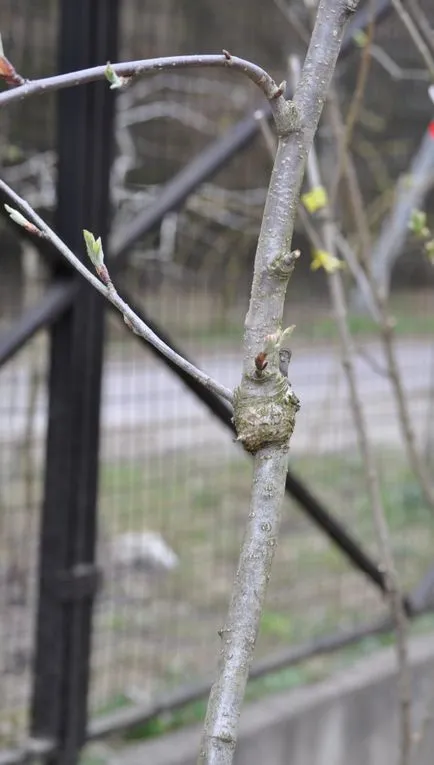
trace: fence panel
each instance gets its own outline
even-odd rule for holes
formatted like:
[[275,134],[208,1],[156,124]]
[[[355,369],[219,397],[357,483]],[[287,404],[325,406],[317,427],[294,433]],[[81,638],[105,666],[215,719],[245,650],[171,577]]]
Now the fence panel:
[[[67,440],[78,470],[57,475],[57,500],[68,504],[72,545],[63,561],[67,569],[92,559],[93,522],[80,503],[81,490],[94,482],[99,465],[97,560],[103,576],[93,615],[89,712],[91,737],[110,730],[113,713],[154,709],[163,698],[196,685],[203,688],[213,675],[222,620],[227,606],[248,505],[251,460],[233,443],[233,434],[112,312],[107,310],[99,456],[94,437],[88,463],[80,453],[92,415],[84,406],[76,422],[76,441]],[[253,87],[229,72],[159,74],[133,83],[117,96],[116,151],[111,173],[112,229],[113,272],[120,292],[132,298],[191,358],[230,388],[240,376],[240,347],[254,252],[272,160],[260,130],[251,141],[249,116],[262,104]],[[50,466],[43,463],[48,410],[71,402],[92,368],[92,359],[82,353],[87,326],[74,336],[77,366],[72,370],[64,347],[65,392],[59,374],[55,398],[48,399],[48,342],[43,331],[0,370],[1,511],[0,624],[1,697],[0,702],[0,749],[17,748],[27,742],[33,668],[41,680],[41,641],[35,647],[36,583],[49,557],[54,521],[45,524],[44,560],[40,571],[37,563],[44,471],[56,473],[53,443]],[[323,274],[310,272],[310,250],[300,228],[295,238],[303,253],[289,288],[285,321],[296,326],[290,377],[302,404],[291,448],[290,468],[376,561],[378,554],[350,406]],[[326,650],[329,635],[365,629],[364,624],[386,615],[380,592],[307,517],[293,499],[286,498],[279,546],[257,650],[259,668],[296,645],[302,652]],[[281,3],[252,11],[251,2],[212,4],[123,0],[119,28],[122,59],[227,48],[269,67],[278,80],[286,76],[287,53],[304,50],[299,36],[282,15]],[[431,115],[423,77],[413,72],[419,62],[401,58],[403,30],[393,17],[379,26],[364,100],[352,143],[369,221],[375,232],[393,200],[394,178],[408,168]],[[73,135],[56,177],[55,99],[45,97],[14,106],[2,126],[4,178],[50,219],[56,206],[56,190],[72,184],[85,209],[62,220],[78,250],[81,227],[104,226],[96,200],[103,197],[106,184],[100,172],[109,159],[98,152],[109,143],[100,120],[97,137]],[[350,320],[358,348],[357,372],[377,461],[399,569],[406,590],[415,586],[431,566],[434,527],[426,505],[409,467],[379,341],[368,319],[354,315]],[[397,351],[421,455],[432,461],[433,382],[434,378],[432,269],[410,245],[394,277],[391,306],[397,320]],[[11,3],[1,22],[5,52],[26,77],[55,71],[59,6],[54,0]],[[15,233],[1,222],[0,351],[9,328],[43,297],[50,282],[50,269],[28,242],[17,244]],[[88,613],[71,621],[81,635],[84,652],[73,665],[74,641],[66,639],[57,669],[71,692],[60,714],[70,734],[68,756],[74,761],[84,728]],[[233,158],[199,185],[191,181],[201,153],[230,134],[240,122],[239,147]],[[362,50],[344,60],[338,81],[344,112],[350,107]],[[281,682],[301,682],[319,677],[332,666],[322,657],[288,674]],[[186,167],[191,184],[181,203],[171,205],[167,185]],[[162,198],[167,212],[131,244],[141,220]],[[325,173],[334,159],[326,128],[320,134]],[[81,188],[74,173],[83,166],[83,141],[92,167]],[[399,80],[384,68],[385,53],[405,69]],[[101,29],[104,5],[94,4],[94,29]],[[47,718],[35,713],[32,732],[41,735]],[[351,238],[354,234],[349,211],[344,205],[340,213]],[[79,709],[71,703],[79,673],[82,681]],[[74,310],[79,314],[86,302],[84,291]],[[68,126],[63,112],[63,134],[66,144]],[[55,738],[59,720],[48,730]],[[83,189],[93,172],[92,189]]]

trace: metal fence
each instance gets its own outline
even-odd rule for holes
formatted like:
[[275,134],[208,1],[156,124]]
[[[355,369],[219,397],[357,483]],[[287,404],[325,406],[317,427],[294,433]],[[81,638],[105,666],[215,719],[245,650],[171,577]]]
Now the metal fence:
[[[2,305],[0,345],[1,533],[0,596],[0,742],[4,764],[39,756],[58,762],[75,762],[84,741],[123,729],[206,693],[218,651],[217,630],[225,613],[242,535],[249,489],[250,459],[234,444],[230,413],[223,403],[134,337],[107,307],[48,250],[18,237],[4,222],[1,229]],[[111,267],[121,292],[158,332],[229,386],[237,384],[240,370],[239,349],[251,265],[270,163],[253,111],[259,106],[252,91],[231,77],[159,76],[134,85],[117,99],[102,83],[44,98],[42,107],[28,100],[11,111],[4,125],[3,171],[10,183],[55,222],[56,229],[76,252],[82,251],[81,229],[88,228],[110,240]],[[288,320],[296,325],[292,382],[302,402],[292,446],[282,531],[257,651],[256,676],[390,628],[382,598],[384,586],[338,351],[322,282],[302,267],[288,291]],[[247,3],[239,3],[231,28],[224,21],[232,4],[224,4],[214,29],[195,4],[99,0],[22,2],[5,7],[2,34],[6,53],[25,76],[82,68],[103,61],[199,50],[224,44],[284,74],[289,45],[300,46],[293,30],[284,28],[277,3],[266,23],[252,22]],[[358,369],[401,577],[406,589],[409,615],[425,611],[430,602],[433,524],[406,461],[388,382],[378,373],[382,353],[367,329],[361,336]],[[415,289],[391,297],[398,316],[398,351],[419,444],[430,457],[434,359],[429,314],[433,306],[432,289]],[[373,195],[383,213],[390,202],[388,179],[408,166],[430,114],[428,109],[412,121],[403,110],[398,121],[392,107],[373,120],[378,90],[371,89],[357,139],[365,195]],[[358,60],[353,31],[365,28],[370,16],[362,7],[345,42],[339,71],[343,89],[350,86]],[[396,45],[396,22],[388,17],[388,2],[377,2],[379,45]],[[381,139],[366,137],[381,117],[382,167],[365,159]],[[428,280],[422,262],[416,280]]]

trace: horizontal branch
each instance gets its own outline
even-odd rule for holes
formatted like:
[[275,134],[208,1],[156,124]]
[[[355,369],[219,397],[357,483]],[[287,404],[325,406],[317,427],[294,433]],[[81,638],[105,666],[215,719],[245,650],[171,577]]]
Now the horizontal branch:
[[[204,68],[229,68],[245,75],[260,88],[266,98],[270,101],[273,111],[280,109],[284,102],[284,85],[278,86],[273,79],[264,69],[253,63],[230,54],[226,50],[222,54],[214,55],[193,55],[164,57],[111,64],[110,68],[119,77],[129,78],[141,75],[152,74],[179,69]],[[103,65],[40,79],[26,81],[21,85],[0,93],[0,105],[22,100],[30,96],[59,90],[101,80],[106,78],[107,66]]]
[[165,356],[179,367],[190,374],[208,389],[230,402],[233,398],[232,391],[215,381],[209,376],[175,352],[158,337],[137,315],[119,295],[113,285],[107,286],[92,273],[33,209],[33,208],[4,182],[0,178],[0,188],[4,193],[20,210],[28,221],[37,228],[32,233],[42,236],[49,241],[58,251],[95,289],[115,306],[123,316],[126,323],[136,334],[142,337],[161,352]]

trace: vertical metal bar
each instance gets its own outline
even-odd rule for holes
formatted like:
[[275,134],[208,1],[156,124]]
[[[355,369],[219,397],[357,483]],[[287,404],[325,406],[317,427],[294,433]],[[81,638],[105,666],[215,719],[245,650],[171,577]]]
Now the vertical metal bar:
[[[80,280],[74,303],[51,328],[48,429],[46,451],[45,488],[41,527],[39,588],[31,733],[33,737],[54,740],[57,752],[50,760],[57,765],[75,764],[85,739],[93,599],[96,590],[95,561],[96,522],[104,304],[99,296]],[[55,229],[77,254],[83,251],[82,228],[88,228],[107,241],[109,213],[109,178],[113,130],[114,96],[103,82],[60,91],[58,95],[58,193]],[[83,68],[117,58],[118,0],[60,0],[59,67],[60,72]],[[61,263],[52,278],[75,278]]]

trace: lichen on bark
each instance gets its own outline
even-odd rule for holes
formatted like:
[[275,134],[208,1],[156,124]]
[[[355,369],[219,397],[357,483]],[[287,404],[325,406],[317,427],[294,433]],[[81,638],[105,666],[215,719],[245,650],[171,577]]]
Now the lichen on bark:
[[[237,440],[241,442],[247,451],[254,454],[261,448],[272,444],[281,445],[288,443],[294,428],[296,414],[300,407],[299,401],[293,392],[287,380],[278,372],[270,373],[266,372],[256,379],[246,380],[244,375],[241,385],[234,390],[234,422],[237,433]],[[258,395],[252,395],[250,391],[252,384],[263,386],[263,393]]]

